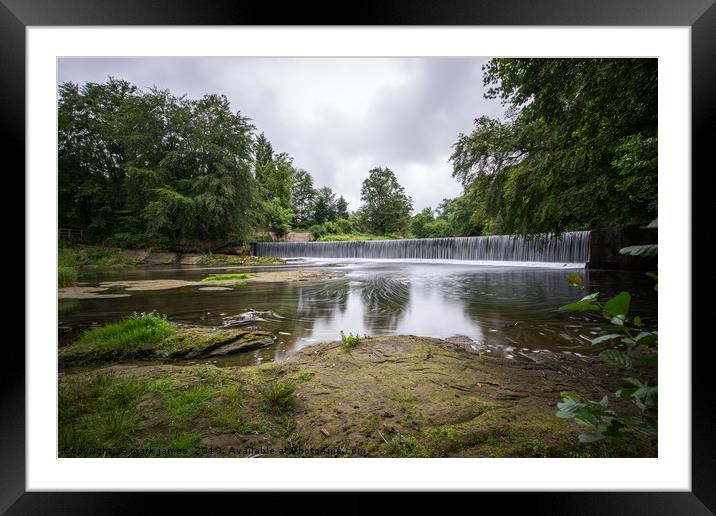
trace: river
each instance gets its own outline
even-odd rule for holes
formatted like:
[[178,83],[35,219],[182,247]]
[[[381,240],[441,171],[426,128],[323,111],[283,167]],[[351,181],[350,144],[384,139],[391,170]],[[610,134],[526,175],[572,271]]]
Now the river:
[[[483,265],[468,263],[411,263],[392,261],[305,259],[281,266],[243,267],[154,266],[81,270],[80,284],[93,286],[105,281],[168,279],[197,280],[217,271],[236,272],[257,272],[280,269],[322,267],[344,272],[339,279],[286,283],[251,282],[223,291],[200,291],[196,286],[154,291],[110,290],[127,297],[60,300],[58,328],[61,346],[87,328],[129,316],[134,313],[157,311],[175,323],[210,326],[245,326],[273,332],[278,338],[273,346],[248,353],[211,360],[219,365],[243,365],[283,360],[296,350],[312,343],[340,339],[340,332],[373,335],[413,335],[446,338],[459,335],[472,339],[479,350],[519,359],[547,350],[559,352],[588,354],[595,352],[588,340],[602,330],[602,323],[592,314],[559,311],[560,306],[597,291],[609,296],[626,289],[632,293],[632,312],[640,315],[647,325],[656,325],[657,299],[652,280],[642,272]],[[565,278],[568,273],[578,273],[583,279],[586,291],[570,286]]]

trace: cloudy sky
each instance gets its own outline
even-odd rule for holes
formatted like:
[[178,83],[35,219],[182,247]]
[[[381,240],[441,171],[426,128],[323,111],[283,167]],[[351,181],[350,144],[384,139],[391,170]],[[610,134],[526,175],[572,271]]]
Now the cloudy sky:
[[435,208],[443,198],[459,195],[462,188],[452,177],[448,158],[459,133],[471,131],[473,120],[481,115],[500,116],[503,111],[498,101],[484,99],[481,66],[488,60],[481,58],[64,58],[59,61],[58,82],[103,82],[110,76],[127,80],[143,88],[154,86],[194,98],[210,93],[226,94],[234,109],[251,118],[258,131],[264,132],[277,152],[286,152],[294,157],[294,165],[313,174],[315,186],[329,186],[348,200],[350,211],[359,208],[361,183],[372,167],[383,166],[392,169],[413,200],[416,211],[428,206]]

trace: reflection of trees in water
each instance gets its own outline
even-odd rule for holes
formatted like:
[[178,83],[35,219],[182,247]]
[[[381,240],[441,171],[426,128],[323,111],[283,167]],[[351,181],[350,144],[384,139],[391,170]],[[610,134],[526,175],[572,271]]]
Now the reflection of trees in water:
[[410,302],[410,284],[407,278],[384,275],[367,277],[361,288],[361,295],[364,305],[364,323],[367,329],[373,332],[377,330],[395,330],[398,324]]
[[329,321],[333,319],[335,312],[345,313],[347,306],[350,288],[348,282],[344,280],[336,280],[314,285],[306,285],[299,288],[296,297],[296,304],[297,318],[313,321],[317,319],[325,319]]
[[[577,300],[589,293],[599,291],[607,297],[623,290],[636,292],[635,296],[642,301],[640,308],[648,320],[650,314],[655,315],[656,297],[649,294],[649,287],[640,274],[611,271],[522,269],[450,276],[444,279],[443,288],[446,294],[462,304],[466,314],[481,327],[485,345],[491,345],[523,347],[566,348],[589,351],[588,342],[582,337],[601,323],[598,317],[589,313],[564,313],[559,311],[560,306]],[[580,274],[585,286],[584,290],[570,286],[566,278],[568,274]]]
[[577,273],[584,277],[584,271],[564,270],[517,269],[513,270],[494,270],[453,274],[443,279],[440,287],[447,297],[462,305],[465,314],[481,328],[482,343],[491,346],[501,346],[528,347],[541,342],[553,341],[560,338],[551,327],[545,324],[560,317],[556,311],[558,307],[574,300],[574,296],[580,295],[576,288],[570,286],[566,279],[566,274]]
[[446,278],[442,287],[448,295],[463,303],[466,313],[472,317],[477,317],[478,322],[483,319],[506,320],[519,319],[556,310],[562,304],[573,301],[580,293],[576,288],[570,287],[566,279],[567,271],[516,270],[464,275],[456,275]]

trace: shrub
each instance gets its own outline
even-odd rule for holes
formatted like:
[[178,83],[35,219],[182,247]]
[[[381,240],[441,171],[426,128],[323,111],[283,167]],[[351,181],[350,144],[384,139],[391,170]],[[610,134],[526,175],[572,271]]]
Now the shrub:
[[309,230],[317,240],[320,239],[327,234],[326,227],[322,224],[315,224],[309,228]]
[[349,219],[342,218],[337,220],[335,224],[337,225],[338,231],[336,232],[344,234],[353,233],[354,229],[353,225]]
[[325,231],[330,234],[336,234],[340,232],[339,227],[337,223],[333,221],[327,221],[323,223],[325,230]]
[[341,333],[341,341],[345,349],[351,349],[357,346],[360,341],[360,336],[350,333],[346,336],[342,330]]
[[77,272],[74,267],[60,266],[58,268],[58,281],[59,287],[67,287],[75,285],[77,280]]
[[109,246],[127,249],[165,248],[169,246],[169,241],[166,237],[144,233],[134,233],[122,232],[111,235],[103,242]]

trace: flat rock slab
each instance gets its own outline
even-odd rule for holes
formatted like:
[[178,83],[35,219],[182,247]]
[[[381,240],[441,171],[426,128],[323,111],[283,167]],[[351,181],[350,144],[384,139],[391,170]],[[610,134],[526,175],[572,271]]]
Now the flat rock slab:
[[263,283],[307,281],[339,278],[343,276],[343,272],[320,270],[293,270],[251,273],[255,275],[246,279],[239,280],[193,281],[174,279],[150,280],[133,280],[102,282],[100,288],[107,288],[118,287],[123,288],[127,291],[148,291],[165,290],[190,286],[211,287],[227,287],[247,283]]
[[76,286],[72,287],[58,288],[58,299],[97,299],[114,298],[129,297],[131,294],[102,294],[101,292],[108,290],[108,287],[88,287]]

